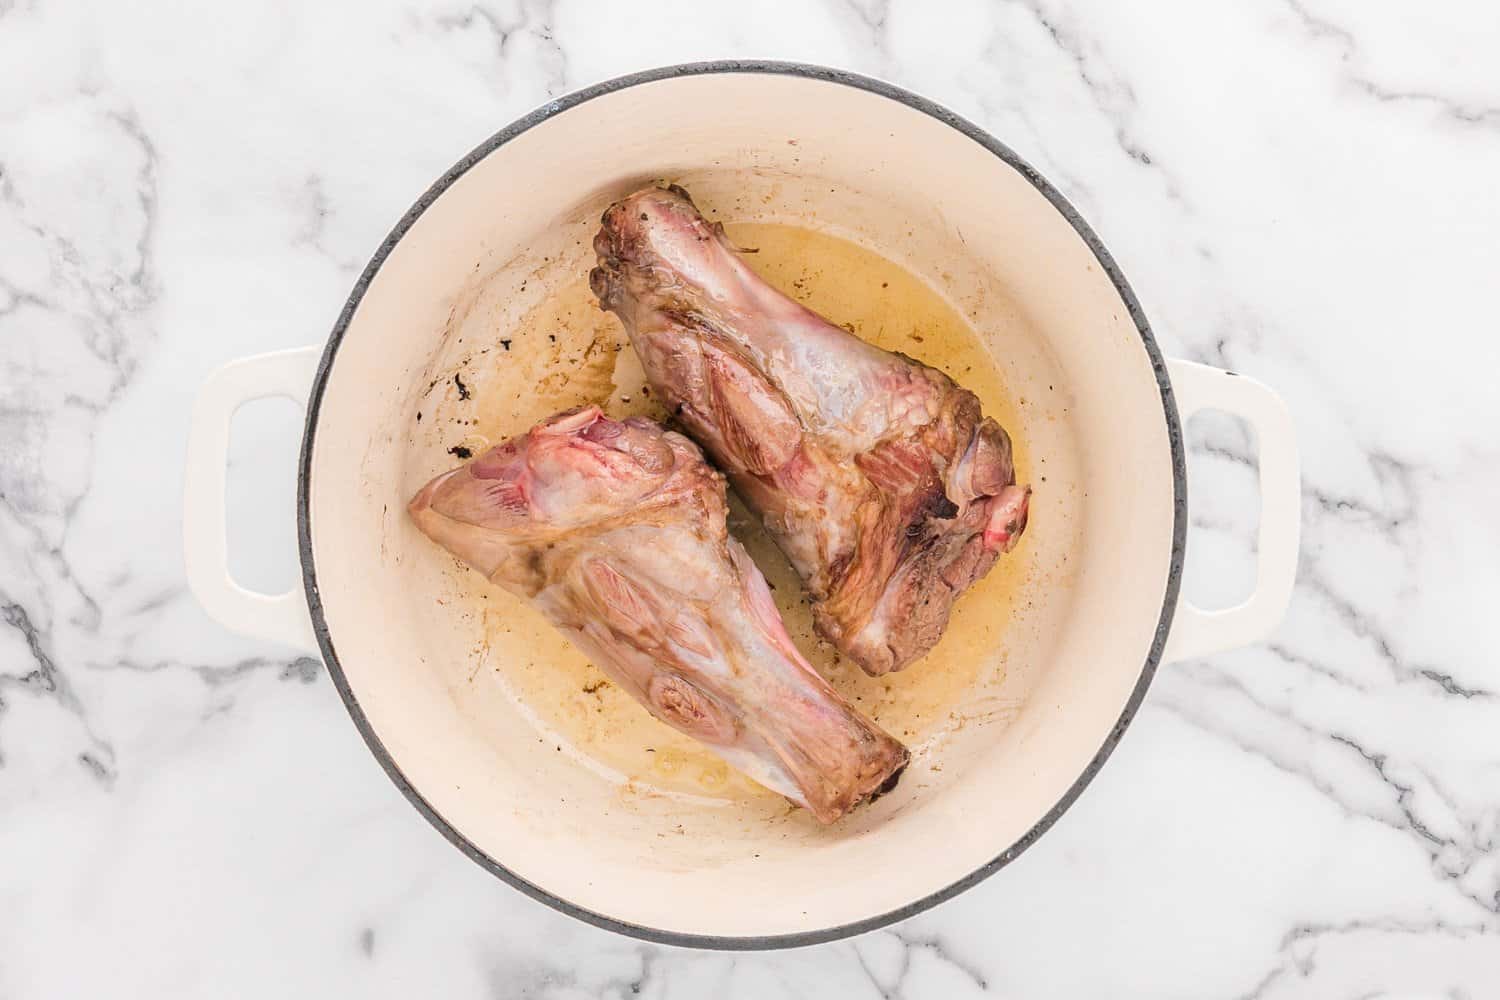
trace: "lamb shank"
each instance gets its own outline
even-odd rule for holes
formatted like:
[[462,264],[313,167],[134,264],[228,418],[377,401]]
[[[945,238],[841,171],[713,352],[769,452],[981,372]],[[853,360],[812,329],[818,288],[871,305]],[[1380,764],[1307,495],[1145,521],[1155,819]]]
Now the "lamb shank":
[[849,705],[809,664],[792,644],[761,573],[727,531],[725,482],[691,441],[643,417],[614,422],[590,407],[562,413],[426,484],[409,504],[410,516],[424,533],[492,581],[532,603],[605,673],[661,721],[698,740],[742,773],[805,807],[821,822],[830,823],[862,801],[892,786],[910,758],[905,747]]
[[602,307],[618,315],[659,398],[726,473],[739,495],[757,512],[810,590],[817,630],[871,675],[900,669],[930,650],[946,628],[954,600],[1015,545],[1026,525],[1030,489],[1016,484],[1010,437],[994,420],[983,416],[978,398],[944,374],[907,356],[882,350],[841,329],[777,291],[755,274],[718,225],[704,219],[684,189],[647,187],[609,206],[593,244],[599,260],[589,279]]

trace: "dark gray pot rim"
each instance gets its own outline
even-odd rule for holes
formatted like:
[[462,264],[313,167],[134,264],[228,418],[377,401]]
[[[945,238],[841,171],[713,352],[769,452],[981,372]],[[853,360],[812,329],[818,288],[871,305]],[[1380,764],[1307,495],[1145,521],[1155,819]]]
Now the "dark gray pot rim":
[[[865,933],[914,916],[980,882],[1019,856],[1065,812],[1105,763],[1139,708],[1160,660],[1178,598],[1183,565],[1187,519],[1186,471],[1181,427],[1165,363],[1133,291],[1102,242],[1063,195],[1005,144],[946,108],[889,83],[845,71],[815,65],[785,62],[724,60],[684,64],[648,70],[599,83],[549,102],[495,134],[458,162],[422,195],[384,240],[355,285],[329,337],[311,389],[299,466],[297,516],[303,581],[317,642],[334,683],[364,741],[401,793],[453,845],[491,873],[538,901],[593,925],[644,940],[678,946],[728,950],[760,950],[807,946]],[[575,905],[528,881],[488,856],[446,821],[407,780],[365,716],[343,670],[324,615],[312,549],[309,509],[310,469],[322,399],[333,360],[360,301],[393,248],[431,204],[476,163],[516,136],[586,101],[636,85],[677,77],[719,73],[747,73],[797,76],[861,89],[902,103],[941,121],[987,149],[1031,183],[1075,229],[1112,281],[1138,331],[1158,382],[1172,455],[1174,484],[1173,544],[1167,584],[1153,642],[1127,704],[1093,759],[1059,801],[1021,838],[971,874],[910,904],[869,918],[819,930],[776,935],[731,937],[674,932],[625,922]]]

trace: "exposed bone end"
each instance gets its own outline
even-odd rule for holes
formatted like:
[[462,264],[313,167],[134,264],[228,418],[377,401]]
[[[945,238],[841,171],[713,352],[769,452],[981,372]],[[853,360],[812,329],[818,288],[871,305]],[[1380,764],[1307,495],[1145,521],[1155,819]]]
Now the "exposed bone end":
[[1030,486],[1009,485],[1002,490],[994,500],[984,534],[985,545],[995,551],[1008,553],[1014,549],[1026,527],[1029,515],[1029,501],[1032,491]]
[[895,788],[911,761],[910,751],[902,744],[877,729],[865,745],[857,749],[863,760],[863,766],[852,784],[842,787],[829,787],[825,796],[809,795],[806,805],[809,811],[820,824],[830,825],[861,806],[874,801]]

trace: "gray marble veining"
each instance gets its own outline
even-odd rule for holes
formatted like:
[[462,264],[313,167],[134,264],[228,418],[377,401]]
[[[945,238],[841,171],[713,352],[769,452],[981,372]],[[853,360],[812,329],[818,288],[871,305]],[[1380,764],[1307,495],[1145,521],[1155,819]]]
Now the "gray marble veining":
[[[1500,676],[1491,624],[1500,589],[1500,397],[1490,384],[1500,356],[1493,303],[1500,231],[1500,13],[1473,0],[1404,7],[1339,0],[1262,0],[1164,6],[1024,0],[768,2],[752,18],[741,5],[559,1],[153,6],[0,0],[0,710],[0,996],[401,996],[592,998],[1240,997],[1491,996],[1500,982]],[[816,60],[883,76],[937,99],[992,130],[1048,175],[1083,212],[1124,267],[1169,353],[1246,371],[1279,388],[1296,414],[1305,462],[1304,553],[1292,612],[1269,644],[1163,670],[1117,756],[1058,826],[1004,873],[918,919],[850,941],[777,955],[720,955],[646,946],[571,922],[493,881],[426,828],[371,762],[317,661],[226,635],[200,613],[182,583],[178,509],[187,407],[204,374],[230,357],[320,340],[366,258],[415,196],[476,142],[534,106],[587,83],[654,64],[731,56]],[[1232,425],[1193,428],[1193,593],[1215,600],[1253,569],[1253,448]],[[265,496],[267,536],[276,511],[290,496]]]

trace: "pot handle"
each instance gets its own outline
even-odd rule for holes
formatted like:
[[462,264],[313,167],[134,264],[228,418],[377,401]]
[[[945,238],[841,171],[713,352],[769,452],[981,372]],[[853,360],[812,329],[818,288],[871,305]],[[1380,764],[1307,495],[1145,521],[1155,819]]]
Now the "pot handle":
[[230,576],[227,559],[226,512],[227,465],[230,423],[237,409],[247,401],[285,395],[304,407],[323,347],[317,346],[262,354],[233,361],[214,371],[201,387],[192,411],[185,470],[183,524],[185,569],[189,586],[209,616],[233,631],[315,652],[317,645],[302,588],[298,586],[282,594],[265,594],[244,588]]
[[1295,427],[1287,405],[1266,385],[1236,373],[1188,361],[1169,360],[1167,364],[1182,424],[1197,411],[1214,409],[1242,418],[1252,427],[1257,441],[1261,505],[1258,538],[1258,562],[1255,588],[1247,600],[1234,607],[1210,611],[1197,607],[1181,595],[1163,656],[1168,661],[1188,659],[1246,645],[1267,636],[1279,623],[1289,603],[1295,580],[1300,529],[1300,474]]

